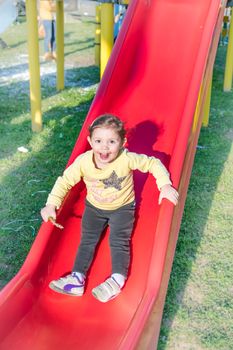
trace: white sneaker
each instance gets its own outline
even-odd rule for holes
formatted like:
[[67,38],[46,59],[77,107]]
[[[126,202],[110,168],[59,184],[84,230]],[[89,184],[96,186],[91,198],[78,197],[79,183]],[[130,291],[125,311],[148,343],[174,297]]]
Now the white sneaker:
[[49,287],[53,290],[59,293],[66,294],[74,296],[82,296],[84,292],[85,280],[84,276],[83,279],[79,278],[75,272],[73,272],[73,273],[61,278],[57,280],[54,280],[50,282]]
[[92,289],[92,293],[95,298],[102,302],[107,302],[111,300],[117,296],[121,291],[121,287],[113,277],[111,277],[106,280],[106,281],[102,283],[98,286]]

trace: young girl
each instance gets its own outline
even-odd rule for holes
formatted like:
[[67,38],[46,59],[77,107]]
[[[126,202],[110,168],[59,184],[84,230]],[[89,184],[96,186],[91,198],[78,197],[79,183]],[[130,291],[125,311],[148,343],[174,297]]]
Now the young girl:
[[137,169],[143,172],[150,172],[155,177],[157,185],[160,191],[159,200],[159,205],[164,197],[176,205],[178,200],[178,192],[172,187],[168,172],[159,159],[141,154],[132,153],[123,148],[126,141],[123,123],[117,117],[105,114],[96,119],[89,128],[88,141],[92,149],[80,155],[64,172],[63,176],[58,178],[48,198],[46,205],[41,211],[42,219],[47,222],[50,216],[56,220],[56,212],[68,191],[83,178],[87,188],[85,208],[82,220],[82,236],[76,259],[71,274],[50,283],[50,288],[58,292],[76,296],[83,296],[86,275],[93,259],[96,246],[104,229],[109,225],[110,229],[110,242],[112,265],[112,275],[101,284],[92,290],[93,296],[102,302],[106,302],[118,295],[123,287],[127,278],[130,259],[130,240],[134,222],[135,200],[133,181],[133,170]]

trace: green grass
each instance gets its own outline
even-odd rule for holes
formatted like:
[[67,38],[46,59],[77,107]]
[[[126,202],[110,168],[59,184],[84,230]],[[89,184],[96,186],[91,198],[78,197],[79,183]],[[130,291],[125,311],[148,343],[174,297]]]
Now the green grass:
[[[0,130],[1,134],[0,151],[0,286],[5,285],[20,268],[32,244],[41,222],[39,211],[46,199],[49,191],[57,176],[65,166],[94,95],[100,71],[94,66],[94,24],[91,18],[65,24],[66,90],[56,93],[56,82],[53,63],[41,63],[41,68],[46,70],[42,78],[43,116],[44,128],[40,134],[32,134],[31,129],[28,81],[17,79],[16,73],[27,71],[27,50],[26,25],[24,21],[9,28],[2,37],[11,48],[0,51],[0,77],[7,78],[0,85]],[[232,143],[233,135],[233,93],[222,93],[224,64],[226,49],[220,46],[215,67],[209,128],[202,129],[191,180],[166,301],[158,349],[181,350],[197,350],[201,349],[222,350],[233,349],[233,320],[232,299],[233,295],[232,278],[233,274],[232,253],[233,191],[232,187],[233,159]],[[16,150],[21,145],[28,149],[29,153],[21,153]],[[8,79],[9,72],[14,72],[14,78]],[[43,53],[41,40],[40,45],[41,54]]]

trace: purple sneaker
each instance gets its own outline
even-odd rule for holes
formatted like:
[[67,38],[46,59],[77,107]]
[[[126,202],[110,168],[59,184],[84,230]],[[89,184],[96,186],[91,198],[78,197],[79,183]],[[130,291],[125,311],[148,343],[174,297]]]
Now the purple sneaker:
[[51,281],[49,285],[50,288],[55,291],[59,293],[75,296],[82,296],[84,292],[85,281],[85,277],[80,277],[80,273],[78,277],[77,273],[73,272],[72,273],[66,276],[56,280]]

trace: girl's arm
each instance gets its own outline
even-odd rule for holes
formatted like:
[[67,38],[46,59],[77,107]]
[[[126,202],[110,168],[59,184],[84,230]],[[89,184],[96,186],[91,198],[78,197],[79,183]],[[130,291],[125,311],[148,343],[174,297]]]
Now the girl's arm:
[[78,183],[81,179],[81,157],[79,157],[64,171],[63,176],[58,177],[48,197],[45,207],[41,209],[41,215],[44,221],[48,222],[49,216],[56,220],[56,211],[61,205],[66,195],[72,187]]

